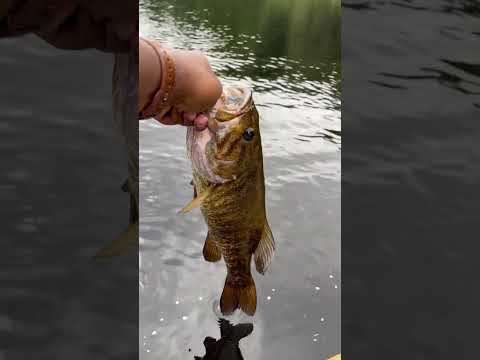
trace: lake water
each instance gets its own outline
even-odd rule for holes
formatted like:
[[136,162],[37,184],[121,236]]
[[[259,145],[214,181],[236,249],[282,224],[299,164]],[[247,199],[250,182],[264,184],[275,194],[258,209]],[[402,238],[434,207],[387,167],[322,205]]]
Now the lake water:
[[0,168],[0,183],[2,238],[0,286],[0,359],[130,359],[136,356],[138,348],[132,345],[132,338],[136,340],[138,327],[137,308],[138,261],[135,252],[102,264],[93,262],[91,257],[128,225],[129,198],[120,188],[127,176],[127,164],[125,148],[113,122],[112,99],[112,74],[115,56],[93,50],[75,51],[58,50],[33,35],[0,40],[0,76],[4,85],[0,89],[0,148],[3,158]]
[[439,359],[476,357],[478,350],[474,332],[460,331],[476,325],[476,318],[471,316],[473,304],[477,304],[479,297],[470,279],[476,272],[471,265],[478,263],[475,236],[478,232],[478,195],[479,172],[478,121],[480,117],[480,2],[473,0],[348,0],[342,2],[342,228],[342,340],[345,358],[412,359]]
[[[309,1],[264,0],[260,1],[173,1],[142,1],[140,7],[140,31],[142,35],[160,40],[170,47],[201,50],[208,56],[215,71],[225,84],[241,81],[250,85],[254,91],[254,100],[260,113],[265,173],[267,214],[278,247],[273,262],[266,276],[254,274],[259,302],[254,319],[237,312],[231,319],[235,322],[243,321],[254,322],[254,332],[240,343],[244,358],[250,360],[289,359],[318,360],[340,352],[340,234],[341,117],[340,42],[340,2],[335,0]],[[164,126],[151,119],[140,124],[140,359],[193,359],[193,355],[204,355],[203,339],[207,336],[218,337],[217,308],[226,273],[223,261],[212,265],[204,261],[201,253],[207,230],[199,209],[186,216],[176,214],[192,197],[190,162],[186,159],[185,128]]]

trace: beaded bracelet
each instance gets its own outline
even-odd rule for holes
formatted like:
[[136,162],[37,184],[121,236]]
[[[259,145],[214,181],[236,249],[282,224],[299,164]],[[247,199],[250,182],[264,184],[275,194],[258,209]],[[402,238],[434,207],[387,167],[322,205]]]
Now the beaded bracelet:
[[160,63],[161,69],[161,77],[160,86],[150,103],[139,113],[139,119],[144,119],[152,117],[156,115],[163,110],[170,103],[175,83],[175,77],[176,73],[174,61],[168,50],[163,48],[158,44],[153,43],[144,38],[139,38],[150,46],[156,53]]

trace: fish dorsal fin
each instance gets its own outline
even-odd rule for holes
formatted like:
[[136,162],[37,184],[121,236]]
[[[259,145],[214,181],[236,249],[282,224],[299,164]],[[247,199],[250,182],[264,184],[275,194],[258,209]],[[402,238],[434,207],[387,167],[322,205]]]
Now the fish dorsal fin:
[[200,206],[203,202],[210,194],[211,189],[209,188],[203,192],[195,197],[183,208],[178,212],[184,214],[185,214],[189,212],[195,208]]
[[261,274],[265,274],[267,269],[270,264],[274,254],[275,249],[275,245],[273,235],[267,220],[265,223],[260,240],[254,254],[254,259],[257,271]]

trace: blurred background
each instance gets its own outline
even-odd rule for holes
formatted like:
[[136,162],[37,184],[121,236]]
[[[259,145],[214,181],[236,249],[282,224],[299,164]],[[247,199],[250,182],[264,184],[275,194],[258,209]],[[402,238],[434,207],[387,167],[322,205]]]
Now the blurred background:
[[103,359],[107,358],[130,359],[137,354],[138,311],[138,259],[135,251],[103,263],[92,262],[93,255],[102,247],[111,241],[128,225],[129,198],[120,188],[128,175],[125,143],[114,126],[112,99],[112,74],[115,55],[93,50],[69,51],[57,49],[34,35],[0,39],[0,75],[3,85],[0,89],[0,150],[2,154],[0,169],[0,189],[2,226],[0,260],[0,359]]

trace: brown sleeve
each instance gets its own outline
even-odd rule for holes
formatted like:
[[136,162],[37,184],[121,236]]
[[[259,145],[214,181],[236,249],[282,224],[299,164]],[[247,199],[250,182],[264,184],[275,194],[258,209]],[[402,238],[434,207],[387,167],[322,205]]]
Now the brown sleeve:
[[132,46],[137,46],[138,36],[138,0],[124,0],[120,1],[108,0],[12,0],[0,8],[0,37],[7,37],[23,35],[29,33],[34,33],[55,47],[63,49],[83,49],[92,48],[109,52],[122,52],[130,50]]

